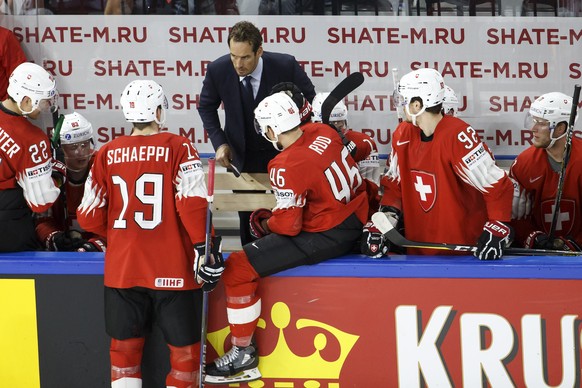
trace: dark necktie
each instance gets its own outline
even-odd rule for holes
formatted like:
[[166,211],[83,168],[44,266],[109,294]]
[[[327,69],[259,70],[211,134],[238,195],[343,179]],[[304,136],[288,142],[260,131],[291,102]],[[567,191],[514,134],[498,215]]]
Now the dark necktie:
[[251,83],[251,79],[253,78],[249,75],[244,78],[242,82],[243,84],[243,97],[248,107],[252,109],[254,106],[254,96],[253,89]]

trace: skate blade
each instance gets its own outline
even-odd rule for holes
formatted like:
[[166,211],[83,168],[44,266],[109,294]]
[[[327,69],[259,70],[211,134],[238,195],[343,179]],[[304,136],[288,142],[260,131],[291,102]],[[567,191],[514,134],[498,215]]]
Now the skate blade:
[[219,376],[205,375],[205,384],[215,385],[220,384],[227,384],[244,382],[248,382],[260,379],[262,376],[257,367],[250,369],[246,370],[234,376]]

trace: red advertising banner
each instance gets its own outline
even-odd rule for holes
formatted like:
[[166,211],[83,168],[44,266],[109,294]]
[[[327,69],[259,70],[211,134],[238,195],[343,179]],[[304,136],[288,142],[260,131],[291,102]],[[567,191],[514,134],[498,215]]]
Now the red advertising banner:
[[[263,376],[261,380],[249,383],[248,387],[420,387],[463,387],[501,386],[508,387],[572,387],[580,385],[580,323],[577,316],[582,309],[582,280],[367,278],[272,277],[260,280],[259,292],[262,296],[262,313],[256,333],[260,356],[259,368]],[[223,290],[220,286],[211,296],[208,360],[231,348]]]

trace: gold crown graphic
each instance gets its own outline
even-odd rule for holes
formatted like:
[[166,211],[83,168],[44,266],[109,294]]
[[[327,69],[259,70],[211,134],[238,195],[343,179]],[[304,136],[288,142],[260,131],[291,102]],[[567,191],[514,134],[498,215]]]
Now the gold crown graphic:
[[[283,331],[290,325],[291,315],[289,307],[284,302],[277,302],[272,306],[271,315],[272,321],[279,330],[278,340],[273,352],[265,356],[260,356],[259,367],[263,378],[330,379],[338,379],[345,360],[360,336],[344,332],[330,325],[310,319],[298,319],[296,323],[296,329],[311,328],[321,328],[337,339],[340,346],[340,355],[335,361],[328,361],[321,357],[320,352],[327,347],[327,336],[323,333],[318,333],[313,340],[315,350],[311,355],[304,357],[294,354],[289,348]],[[220,356],[225,353],[225,341],[230,332],[229,325],[222,329],[208,334],[208,341]],[[265,329],[267,325],[263,319],[259,319],[258,327]]]

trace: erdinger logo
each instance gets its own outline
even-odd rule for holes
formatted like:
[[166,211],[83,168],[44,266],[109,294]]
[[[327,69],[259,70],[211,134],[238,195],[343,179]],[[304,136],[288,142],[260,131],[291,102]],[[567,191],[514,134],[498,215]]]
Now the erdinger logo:
[[[301,356],[294,354],[287,344],[284,330],[294,330],[288,327],[291,322],[291,314],[288,306],[282,302],[276,302],[271,309],[271,318],[279,333],[275,349],[271,354],[260,356],[259,369],[264,379],[279,379],[283,380],[296,379],[307,379],[315,384],[314,379],[337,380],[336,384],[339,386],[339,377],[343,366],[350,352],[359,338],[359,336],[344,332],[330,325],[310,319],[301,318],[297,320],[295,325],[297,330],[308,329],[312,332],[313,328],[317,328],[323,331],[315,335],[311,341],[315,350],[311,355]],[[225,353],[225,341],[229,333],[229,326],[208,334],[208,341],[220,356]],[[332,360],[324,359],[320,353],[326,348],[329,334],[339,343],[339,353]],[[258,328],[266,329],[266,324],[263,319],[259,319]],[[263,385],[248,384],[252,387],[258,387]],[[325,386],[323,385],[304,385],[308,386]]]
[[[571,231],[575,221],[574,219],[576,212],[576,204],[574,200],[566,199],[562,199],[560,203],[560,210],[557,217],[555,233],[560,236],[567,236]],[[547,234],[550,231],[553,214],[555,199],[546,200],[541,203],[541,214],[544,230]]]
[[413,170],[411,172],[412,176],[413,184],[415,190],[418,194],[419,202],[422,209],[426,212],[430,211],[434,205],[436,200],[436,179],[434,174],[428,173],[423,171]]

